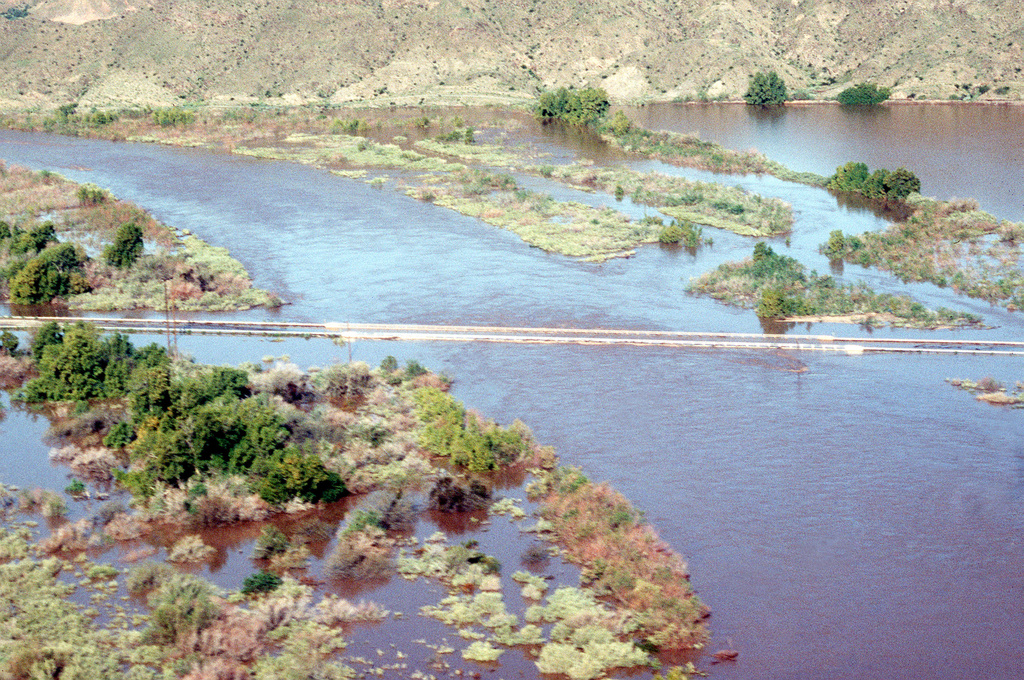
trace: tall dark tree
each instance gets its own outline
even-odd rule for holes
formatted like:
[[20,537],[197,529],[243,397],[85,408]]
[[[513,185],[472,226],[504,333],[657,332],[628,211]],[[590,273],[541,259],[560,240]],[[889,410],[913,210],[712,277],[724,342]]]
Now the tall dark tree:
[[121,225],[116,234],[113,243],[104,250],[104,259],[111,266],[123,269],[132,266],[142,253],[143,247],[142,229],[135,222],[129,222]]
[[774,71],[767,73],[759,72],[752,76],[748,89],[744,96],[744,100],[750,105],[762,107],[768,107],[782,105],[789,98],[785,81]]

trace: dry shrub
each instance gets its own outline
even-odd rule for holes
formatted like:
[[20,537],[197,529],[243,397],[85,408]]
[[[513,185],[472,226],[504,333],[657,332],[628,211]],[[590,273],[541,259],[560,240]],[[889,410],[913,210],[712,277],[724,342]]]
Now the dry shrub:
[[956,213],[967,213],[976,211],[980,208],[978,203],[974,198],[963,199],[954,197],[940,206],[938,212],[940,216],[947,216]]
[[183,680],[251,680],[251,676],[247,668],[237,661],[223,658],[205,659],[195,664],[187,675],[183,676]]
[[84,448],[76,445],[69,445],[59,448],[51,449],[49,456],[52,461],[67,465],[79,477],[86,480],[97,482],[102,482],[112,480],[112,470],[120,464],[113,451],[105,447],[96,446]]
[[987,376],[978,381],[978,390],[982,392],[991,393],[998,392],[1004,389],[1004,386],[996,379],[990,376]]
[[86,549],[89,544],[89,540],[93,527],[92,522],[86,518],[72,524],[67,524],[55,530],[47,537],[39,542],[39,547],[43,552],[50,553],[78,551]]
[[253,374],[250,380],[250,385],[253,391],[269,393],[280,397],[287,403],[293,404],[312,399],[314,395],[309,384],[309,376],[295,364],[277,361],[274,366],[262,372]]
[[221,611],[220,615],[201,633],[199,640],[199,652],[206,656],[226,657],[238,661],[250,661],[264,650],[265,632],[259,617],[238,608],[230,608]]
[[261,521],[271,514],[272,508],[257,495],[250,492],[244,479],[239,476],[205,481],[206,490],[205,494],[189,499],[189,488],[161,486],[149,503],[151,508],[160,508],[152,513],[164,520],[194,527],[199,527],[244,521]]
[[205,544],[200,536],[196,535],[187,535],[178,540],[168,551],[167,560],[171,562],[196,562],[203,561],[210,558],[216,553],[216,549]]
[[132,563],[137,562],[140,560],[148,559],[154,556],[159,552],[157,548],[153,546],[147,546],[145,547],[130,551],[121,557],[119,561],[126,563]]
[[126,579],[126,588],[129,593],[136,595],[153,590],[159,587],[176,573],[174,569],[165,563],[157,562],[145,562],[130,569]]
[[34,376],[34,368],[30,357],[14,357],[6,355],[0,355],[0,389],[13,389],[22,386],[26,381]]
[[393,542],[387,538],[383,531],[368,526],[365,530],[351,531],[343,531],[339,533],[337,544],[334,550],[327,560],[327,570],[332,576],[340,578],[363,579],[379,578],[387,575],[393,571],[392,547]]
[[203,291],[200,285],[193,282],[180,279],[175,279],[170,284],[168,288],[168,295],[170,299],[179,301],[197,299],[203,297]]
[[446,392],[450,387],[449,381],[434,373],[426,373],[417,377],[411,382],[414,388],[432,387]]
[[459,483],[449,476],[441,476],[429,493],[429,504],[431,508],[445,512],[461,512],[475,510],[486,507],[490,500],[491,496],[490,490],[481,483],[474,481],[464,485]]
[[115,540],[131,540],[141,537],[146,531],[146,527],[136,516],[125,513],[114,516],[104,527],[104,533]]
[[609,593],[614,599],[636,612],[642,633],[652,642],[666,648],[689,647],[707,638],[701,621],[705,615],[702,603],[691,590],[686,565],[682,558],[660,539],[649,525],[642,523],[640,516],[626,498],[605,484],[593,484],[577,470],[562,468],[549,474],[542,483],[547,485],[542,512],[571,560],[583,566],[582,578],[592,583],[597,590]]
[[219,294],[228,296],[237,295],[251,288],[251,280],[247,277],[236,274],[228,273],[224,273],[217,276],[212,289]]
[[123,419],[120,410],[113,410],[106,408],[97,408],[78,415],[71,415],[61,418],[48,429],[47,436],[62,438],[77,438],[106,433],[115,424]]

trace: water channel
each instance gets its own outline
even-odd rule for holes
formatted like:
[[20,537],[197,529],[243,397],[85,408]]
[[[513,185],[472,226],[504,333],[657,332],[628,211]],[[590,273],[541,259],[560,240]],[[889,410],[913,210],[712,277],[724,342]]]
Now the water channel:
[[[503,423],[518,417],[594,479],[609,481],[640,506],[669,543],[688,558],[696,589],[713,609],[711,650],[731,645],[742,652],[738,663],[706,667],[718,678],[1012,678],[1020,672],[1024,637],[1024,423],[1019,412],[989,407],[943,383],[949,377],[1020,379],[1020,362],[994,357],[772,355],[634,348],[356,343],[352,356],[374,364],[386,355],[416,359],[456,377],[455,395]],[[158,218],[229,249],[252,273],[257,285],[276,291],[290,303],[278,311],[251,313],[286,320],[375,321],[740,331],[761,331],[755,315],[685,294],[685,281],[721,261],[747,255],[751,241],[715,232],[715,246],[695,254],[645,246],[631,259],[591,265],[527,247],[516,236],[392,191],[302,166],[241,158],[222,153],[0,132],[0,158],[96,183],[152,211]],[[836,114],[823,107],[797,109],[767,123],[729,106],[643,108],[647,125],[691,131],[707,120],[729,146],[755,146],[794,167],[826,172],[848,159],[893,158],[914,170],[952,195],[975,195],[997,215],[1021,219],[1010,200],[975,192],[970,183],[942,179],[927,159],[947,154],[948,137],[915,135],[902,147],[848,123],[831,130],[843,158],[817,157],[816,147],[777,137],[793,127],[807,131]],[[825,270],[814,250],[832,228],[853,231],[885,227],[871,212],[842,207],[824,191],[756,178],[721,178],[789,199],[798,215],[790,247],[803,262]],[[0,425],[0,468],[7,482],[62,487],[60,471],[45,465],[44,425],[11,408]],[[326,342],[185,338],[180,347],[202,361],[237,363],[284,352],[301,365],[324,365],[348,352]],[[1003,167],[999,185],[1014,185],[1024,173],[1019,153],[1006,164],[1000,156],[1024,121],[1019,109],[1005,126],[993,130],[990,110],[973,108],[956,113],[1005,142],[955,155],[961,167]],[[1021,316],[968,301],[930,286],[905,287],[876,272],[862,272],[875,284],[922,295],[926,302],[977,310],[998,328],[978,333],[1021,339]],[[556,130],[528,128],[523,134],[568,156],[593,155],[593,149]],[[817,325],[814,333],[911,335],[907,332]],[[915,107],[926,120],[941,128],[948,111]],[[14,462],[39,458],[46,469]]]

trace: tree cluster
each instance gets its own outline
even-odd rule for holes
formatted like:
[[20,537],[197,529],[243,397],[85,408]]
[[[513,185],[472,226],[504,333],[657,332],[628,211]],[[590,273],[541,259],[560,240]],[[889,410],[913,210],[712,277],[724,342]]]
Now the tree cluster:
[[891,94],[890,88],[884,87],[880,88],[876,85],[872,83],[861,83],[843,90],[838,96],[839,103],[845,105],[877,105],[887,100]]
[[542,93],[535,108],[535,116],[542,121],[558,121],[569,125],[590,126],[598,124],[605,116],[610,106],[607,94],[602,88],[571,89],[562,87],[557,90]]
[[859,162],[850,162],[836,169],[835,174],[829,178],[826,186],[833,190],[859,193],[869,198],[887,201],[903,201],[912,193],[921,191],[921,180],[911,171],[901,167],[893,171],[878,169],[872,173],[866,164]]
[[768,73],[758,72],[752,76],[747,91],[743,97],[747,104],[764,108],[782,105],[789,99],[786,83],[774,70]]
[[55,298],[88,291],[90,286],[82,274],[82,267],[88,259],[81,248],[71,243],[58,243],[53,222],[44,222],[27,231],[0,221],[0,277],[7,285],[10,301],[15,304],[36,304],[49,302]]
[[346,490],[340,475],[324,468],[314,442],[298,442],[267,394],[252,394],[247,371],[226,367],[191,367],[191,371],[176,373],[164,349],[154,344],[138,349],[123,335],[102,336],[93,325],[80,322],[66,328],[50,322],[38,330],[30,347],[40,377],[27,382],[19,395],[26,402],[71,401],[84,402],[97,399],[121,399],[127,404],[127,418],[111,427],[103,441],[108,446],[128,449],[133,463],[130,472],[117,471],[116,478],[138,498],[150,497],[158,482],[176,484],[206,474],[238,474],[248,478],[251,490],[271,504],[281,504],[295,497],[308,501],[337,500]]

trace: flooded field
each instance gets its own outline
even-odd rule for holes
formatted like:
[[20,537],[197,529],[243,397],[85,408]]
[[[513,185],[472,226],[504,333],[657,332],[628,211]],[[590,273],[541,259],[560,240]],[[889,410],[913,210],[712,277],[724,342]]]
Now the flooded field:
[[[387,355],[412,359],[455,377],[454,396],[500,422],[522,419],[567,462],[623,491],[688,561],[695,588],[713,610],[711,651],[730,646],[741,651],[737,664],[699,665],[719,678],[1011,678],[1019,667],[1024,589],[1024,453],[1020,412],[987,406],[943,383],[946,378],[993,376],[1005,381],[1020,378],[1019,361],[996,357],[840,356],[627,348],[469,345],[363,342],[351,346],[351,357],[375,365]],[[715,231],[713,246],[695,253],[645,245],[632,257],[594,265],[527,247],[517,236],[393,191],[295,164],[239,158],[223,153],[0,132],[0,158],[97,184],[150,210],[158,218],[228,249],[244,263],[258,286],[276,292],[290,304],[274,312],[248,312],[245,317],[312,321],[407,322],[760,332],[755,314],[685,294],[686,281],[721,262],[748,256],[753,240]],[[830,266],[816,248],[833,228],[856,232],[885,228],[886,221],[867,209],[839,205],[826,191],[765,178],[716,177],[793,203],[795,222],[789,245],[776,238],[773,246],[824,272]],[[0,482],[63,489],[66,473],[48,463],[44,419],[11,406],[0,424]],[[356,629],[352,643],[368,657],[392,642],[445,634],[438,623],[415,615],[426,586],[395,580],[365,587],[333,583],[336,592],[408,614],[402,621]],[[202,361],[232,364],[285,354],[302,367],[348,360],[349,350],[322,340],[268,340],[182,336],[179,347]],[[983,314],[993,330],[928,332],[927,338],[982,333],[988,338],[1021,339],[1021,316],[927,285],[906,286],[883,274],[847,265],[843,276],[861,277],[880,290],[909,291],[930,305],[945,305]],[[218,536],[219,556],[204,572],[223,586],[236,587],[251,570],[252,528]],[[604,162],[593,139],[527,126],[517,134],[558,158],[588,157]],[[823,107],[795,111],[749,144],[795,167],[829,173],[831,159],[803,167],[770,147],[777,125],[791,125]],[[789,333],[882,334],[910,337],[923,332],[822,324],[792,328]],[[934,148],[894,145],[928,185],[927,156],[946,153],[939,136]],[[693,106],[640,123],[686,131],[696,129]],[[534,677],[533,664],[507,653],[495,677]],[[511,527],[498,517],[480,542],[499,552]],[[553,564],[552,575],[572,583],[573,571]],[[422,539],[438,527],[428,519],[415,530]],[[985,208],[1019,220],[1008,202],[1005,214],[978,195]],[[705,111],[708,120],[735,115],[724,108]],[[408,659],[409,673],[429,655]],[[966,182],[950,193],[973,195]],[[516,554],[499,560],[518,569]],[[1010,164],[1004,182],[1020,176]]]

